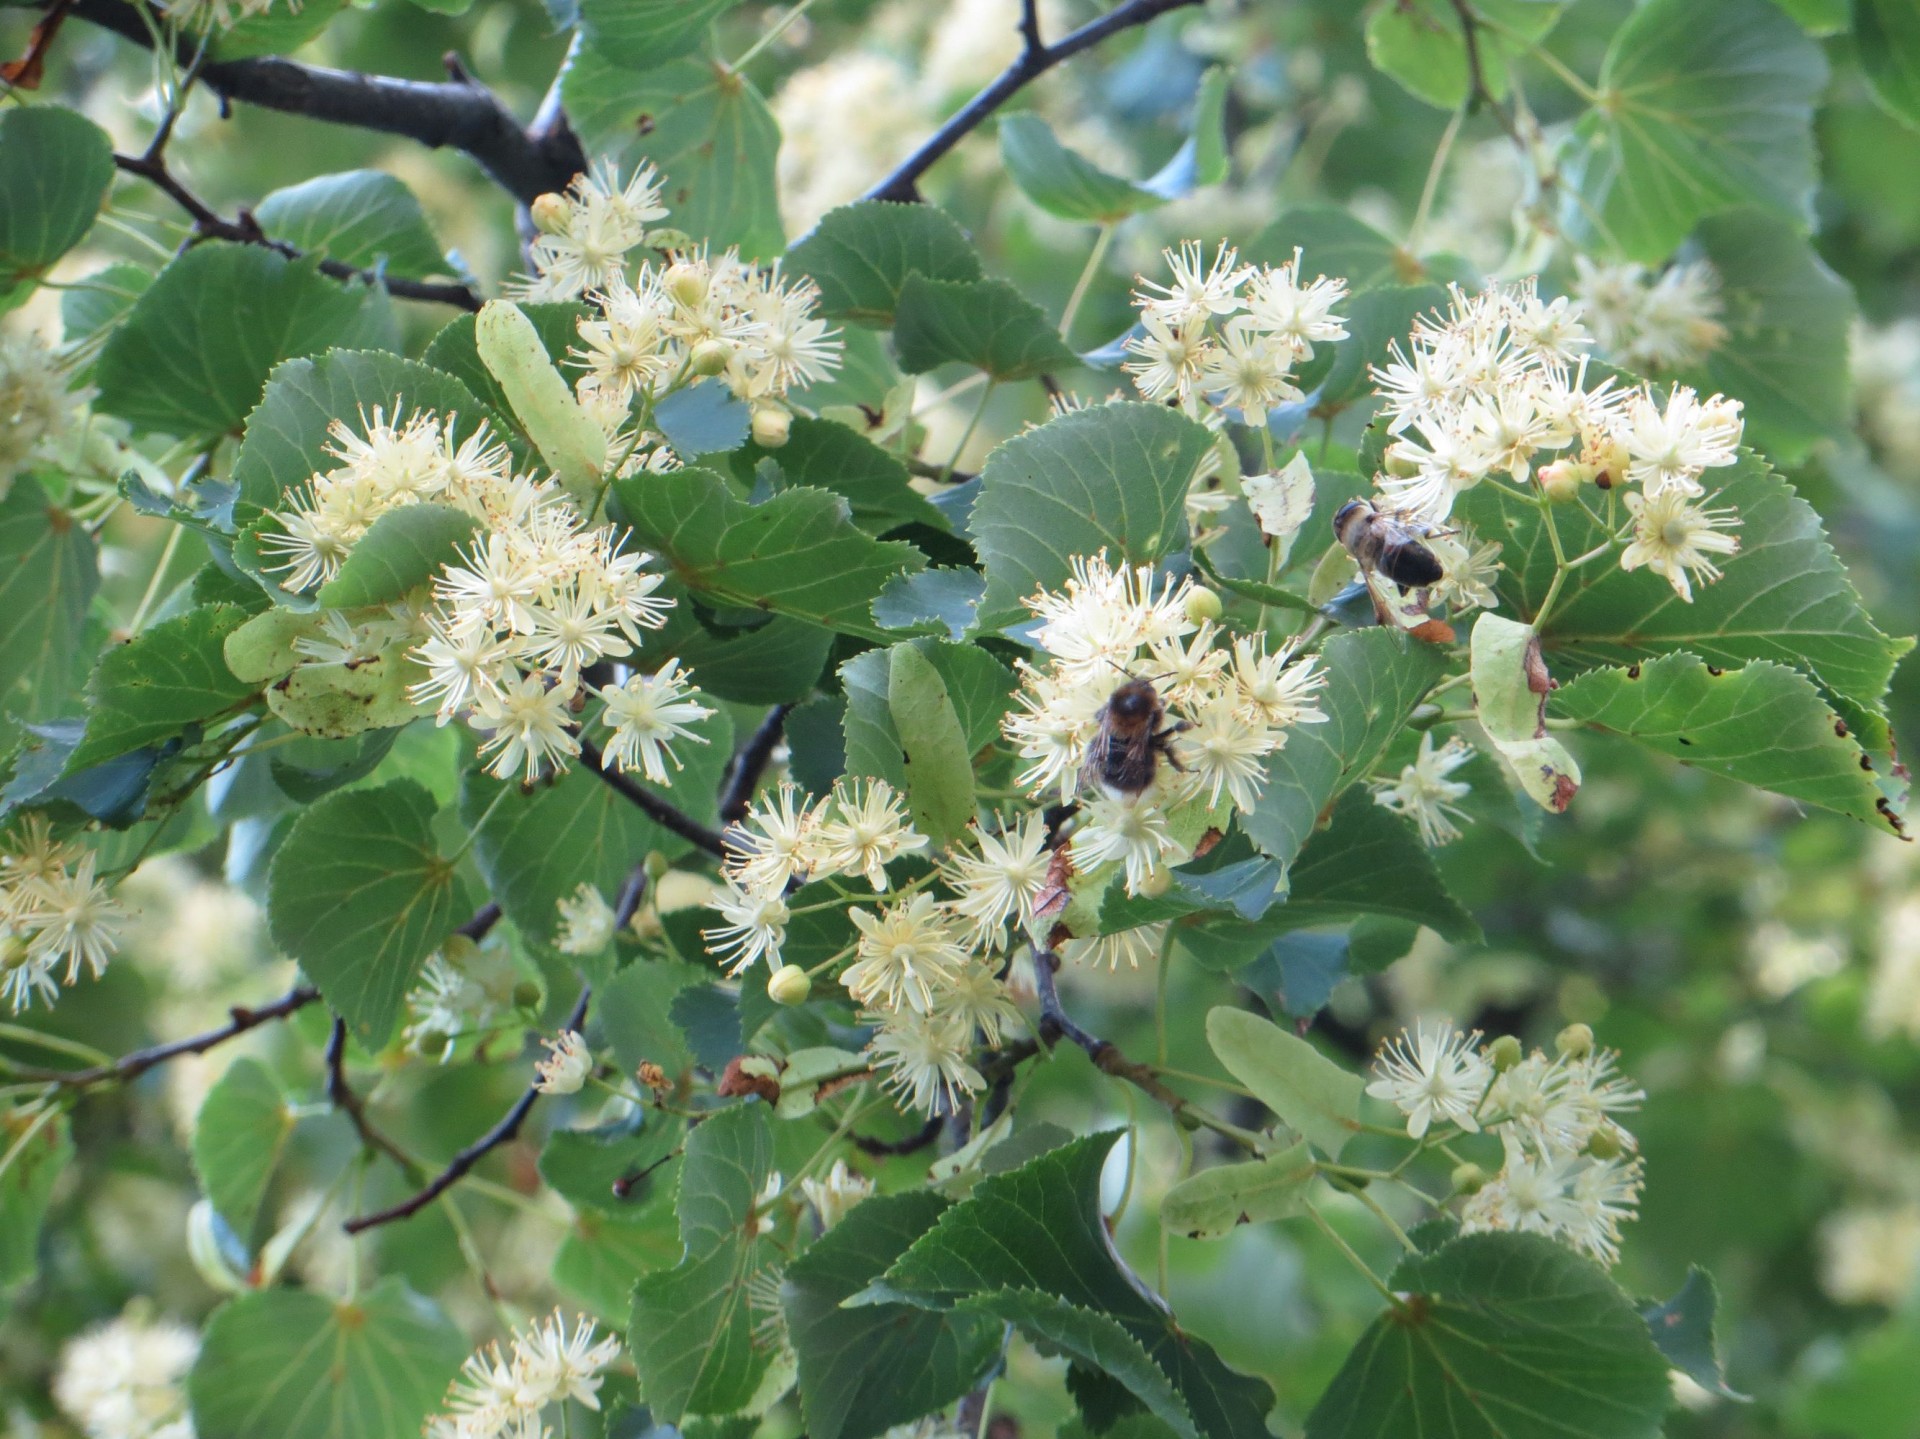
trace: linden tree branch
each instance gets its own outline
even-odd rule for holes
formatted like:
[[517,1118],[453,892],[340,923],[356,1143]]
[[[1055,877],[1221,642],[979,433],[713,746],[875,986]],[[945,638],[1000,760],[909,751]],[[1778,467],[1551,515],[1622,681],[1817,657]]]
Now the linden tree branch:
[[918,179],[1026,85],[1060,63],[1118,33],[1147,24],[1163,14],[1197,3],[1201,0],[1129,0],[1080,27],[1050,45],[1041,40],[1035,4],[1023,3],[1020,27],[1023,43],[1021,53],[1000,75],[957,112],[896,169],[867,193],[866,199],[902,202],[918,201]]

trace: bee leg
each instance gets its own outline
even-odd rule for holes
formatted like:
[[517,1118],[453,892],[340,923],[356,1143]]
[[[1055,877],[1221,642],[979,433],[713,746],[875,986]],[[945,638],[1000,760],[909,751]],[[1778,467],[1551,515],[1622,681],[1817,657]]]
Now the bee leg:
[[1181,720],[1155,735],[1153,739],[1153,747],[1177,773],[1187,773],[1186,767],[1180,762],[1171,742],[1174,736],[1193,727],[1190,722]]

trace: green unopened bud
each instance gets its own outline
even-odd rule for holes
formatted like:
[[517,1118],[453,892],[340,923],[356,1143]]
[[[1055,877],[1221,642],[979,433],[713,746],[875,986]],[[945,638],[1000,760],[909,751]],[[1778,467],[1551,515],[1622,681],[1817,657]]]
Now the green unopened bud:
[[776,1003],[786,1006],[797,1006],[806,1002],[811,990],[811,980],[805,970],[797,966],[788,965],[776,970],[768,979],[768,994]]
[[1218,593],[1206,587],[1197,586],[1189,591],[1185,603],[1186,619],[1195,624],[1218,620],[1223,612],[1223,601]]
[[1461,1163],[1452,1171],[1451,1182],[1454,1193],[1470,1195],[1479,1192],[1489,1181],[1490,1177],[1482,1167],[1473,1163]]
[[792,422],[792,414],[781,406],[769,404],[758,404],[753,407],[750,424],[753,442],[764,448],[776,449],[785,445],[789,439]]
[[568,202],[562,195],[550,192],[536,196],[529,208],[531,217],[537,230],[544,234],[557,234],[566,230],[571,214],[571,208]]
[[1519,1064],[1524,1059],[1524,1051],[1518,1039],[1510,1034],[1496,1038],[1486,1049],[1486,1056],[1496,1072],[1503,1073]]
[[1593,479],[1593,468],[1568,460],[1563,460],[1541,467],[1536,473],[1543,493],[1553,503],[1571,503],[1576,499],[1582,486]]
[[671,861],[659,850],[649,851],[645,858],[645,870],[649,880],[658,883],[671,869]]
[[662,277],[662,286],[671,298],[683,307],[692,308],[699,306],[706,298],[709,288],[709,276],[704,267],[685,261],[677,261],[668,266]]
[[450,936],[442,943],[440,952],[443,962],[457,970],[462,970],[470,963],[478,952],[478,943],[468,935],[456,933]]
[[1564,1028],[1556,1037],[1556,1048],[1562,1056],[1573,1060],[1583,1059],[1592,1053],[1594,1046],[1594,1035],[1591,1027],[1583,1023],[1575,1023]]
[[1610,1126],[1603,1126],[1593,1133],[1586,1144],[1585,1152],[1594,1158],[1603,1161],[1611,1160],[1620,1157],[1624,1148],[1616,1130]]
[[521,981],[515,985],[512,996],[514,1007],[522,1009],[534,1009],[542,1002],[542,991],[538,985],[530,981]]
[[1149,898],[1157,898],[1165,895],[1173,885],[1173,876],[1169,867],[1161,864],[1148,872],[1134,892]]
[[733,353],[733,347],[725,341],[715,338],[710,338],[702,341],[694,347],[689,358],[690,367],[694,374],[705,377],[715,376],[725,371]]

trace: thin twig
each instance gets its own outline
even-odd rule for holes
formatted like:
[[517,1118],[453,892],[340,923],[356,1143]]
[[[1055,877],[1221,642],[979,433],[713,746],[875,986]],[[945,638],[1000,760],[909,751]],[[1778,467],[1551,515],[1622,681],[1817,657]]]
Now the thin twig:
[[722,824],[737,823],[747,814],[755,790],[775,750],[783,737],[786,719],[795,707],[794,703],[783,703],[773,707],[734,758],[730,766],[719,803],[718,813]]
[[[523,125],[491,90],[465,76],[444,82],[428,82],[334,70],[273,56],[203,64],[199,81],[226,103],[236,102],[408,138],[431,148],[448,147],[464,152],[523,206],[541,194],[564,189],[573,176],[588,169],[584,150],[562,116],[545,112],[534,125]],[[144,48],[153,48],[155,38],[140,10],[122,0],[75,0],[68,12]],[[174,57],[184,66],[194,59],[190,48]]]
[[[438,1174],[423,1187],[405,1200],[382,1210],[348,1219],[342,1227],[348,1234],[357,1234],[378,1226],[410,1218],[455,1185],[487,1155],[515,1138],[542,1092],[531,1084],[496,1124],[478,1139],[458,1152]],[[560,1028],[580,1031],[591,999],[591,988],[583,988],[570,1015]]]
[[1479,22],[1468,0],[1449,0],[1460,22],[1468,70],[1469,90],[1466,112],[1470,114],[1483,105],[1492,112],[1504,131],[1517,143],[1521,143],[1521,138],[1513,119],[1493,94],[1487,81],[1479,40]]
[[345,1074],[346,1023],[336,1014],[324,1053],[327,1076],[327,1097],[334,1107],[347,1115],[366,1148],[383,1153],[393,1160],[410,1178],[417,1181],[423,1171],[418,1162],[372,1124],[365,1112],[365,1100],[351,1086]]
[[726,851],[720,832],[706,826],[619,772],[605,767],[603,754],[593,742],[582,735],[579,739],[581,757],[586,767],[602,782],[635,805],[657,823],[714,856],[724,858]]
[[470,919],[458,926],[455,932],[477,942],[485,938],[502,917],[502,909],[498,903],[490,901],[480,907]]
[[232,1006],[228,1024],[197,1035],[129,1053],[110,1064],[72,1071],[23,1068],[15,1071],[18,1077],[78,1089],[109,1082],[128,1083],[155,1066],[184,1055],[203,1053],[246,1032],[288,1016],[320,998],[318,991],[302,984],[279,999],[259,1007]]
[[[303,252],[291,244],[267,236],[249,211],[242,210],[239,221],[224,220],[173,176],[162,157],[152,148],[143,156],[114,155],[116,168],[149,181],[175,201],[193,219],[195,237],[263,247],[292,259],[304,258]],[[397,277],[323,257],[318,262],[319,271],[334,278],[381,284],[392,294],[405,298],[451,305],[475,313],[484,302],[469,286],[455,282],[428,282]],[[156,148],[163,143],[164,134],[155,141]]]
[[895,170],[867,193],[867,199],[909,202],[919,200],[918,181],[923,174],[1026,85],[1055,66],[1115,34],[1149,23],[1163,14],[1195,4],[1200,0],[1129,0],[1049,45],[1041,41],[1034,5],[1025,3],[1021,17],[1022,51],[1006,70],[956,113]]
[[848,1134],[849,1140],[864,1153],[876,1157],[890,1157],[911,1154],[923,1149],[937,1140],[946,1122],[946,1115],[936,1115],[928,1120],[919,1131],[896,1140],[884,1140],[856,1134]]

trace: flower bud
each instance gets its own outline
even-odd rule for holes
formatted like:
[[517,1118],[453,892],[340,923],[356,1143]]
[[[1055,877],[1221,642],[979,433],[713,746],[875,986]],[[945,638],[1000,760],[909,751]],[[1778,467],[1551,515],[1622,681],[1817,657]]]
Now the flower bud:
[[1497,1073],[1503,1073],[1519,1064],[1524,1059],[1524,1051],[1518,1039],[1510,1034],[1496,1038],[1486,1049],[1486,1056]]
[[667,267],[662,277],[662,287],[675,302],[686,308],[698,307],[705,299],[709,289],[709,277],[704,267],[685,261],[676,261]]
[[774,449],[784,446],[789,439],[793,415],[783,407],[772,404],[756,404],[751,411],[751,433],[753,441],[763,448]]
[[1590,468],[1567,460],[1563,460],[1541,467],[1536,473],[1542,491],[1553,503],[1572,503],[1576,498],[1582,484],[1593,478]]
[[533,1009],[541,1003],[542,993],[538,985],[530,981],[521,981],[513,988],[512,1001],[515,1008],[522,1009]]
[[1617,1158],[1623,1153],[1623,1146],[1616,1131],[1611,1126],[1603,1126],[1594,1131],[1585,1147],[1585,1152],[1597,1160],[1605,1161]]
[[716,338],[707,338],[694,347],[689,358],[690,368],[694,374],[705,377],[715,376],[725,371],[733,353],[733,347],[726,342]]
[[457,933],[448,937],[441,945],[441,957],[447,965],[457,970],[463,970],[478,952],[479,947],[476,941],[464,934]]
[[1556,1037],[1556,1048],[1561,1055],[1574,1060],[1584,1059],[1592,1053],[1594,1046],[1594,1035],[1591,1027],[1583,1023],[1575,1023],[1564,1028]]
[[797,1006],[806,1002],[811,990],[811,980],[805,970],[797,966],[788,965],[776,970],[768,979],[768,994],[776,1003],[787,1006]]
[[1206,587],[1196,586],[1188,592],[1185,603],[1186,618],[1196,624],[1219,620],[1223,612],[1223,601],[1218,593]]
[[1174,878],[1169,867],[1164,865],[1158,865],[1147,874],[1134,892],[1139,895],[1151,898],[1157,898],[1165,895],[1173,885]]
[[1473,1163],[1464,1163],[1455,1167],[1450,1176],[1454,1194],[1470,1195],[1480,1191],[1489,1181],[1490,1177],[1482,1167]]
[[537,196],[530,205],[530,215],[537,230],[544,234],[558,234],[565,231],[571,218],[571,205],[561,194],[548,192]]
[[670,870],[671,860],[661,851],[653,850],[646,855],[644,863],[647,876],[651,882],[659,883]]

